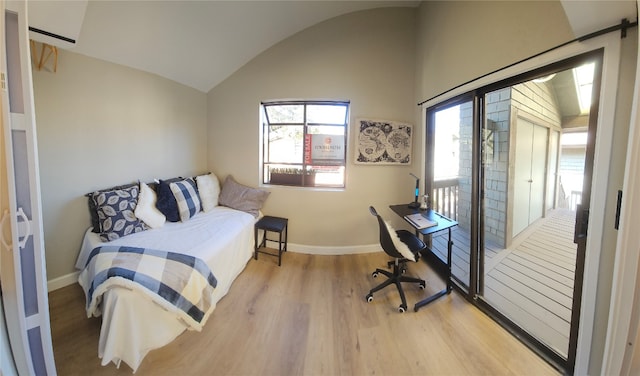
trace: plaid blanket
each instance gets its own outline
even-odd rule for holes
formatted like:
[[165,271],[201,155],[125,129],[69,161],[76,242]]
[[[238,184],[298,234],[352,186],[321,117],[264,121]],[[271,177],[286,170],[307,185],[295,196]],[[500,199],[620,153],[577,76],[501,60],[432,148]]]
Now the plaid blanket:
[[85,291],[87,316],[101,316],[100,305],[104,292],[116,285],[143,293],[164,308],[177,314],[190,328],[200,331],[212,309],[212,293],[218,283],[205,262],[196,257],[165,251],[122,246],[100,246],[92,251],[84,268],[79,277],[79,282]]

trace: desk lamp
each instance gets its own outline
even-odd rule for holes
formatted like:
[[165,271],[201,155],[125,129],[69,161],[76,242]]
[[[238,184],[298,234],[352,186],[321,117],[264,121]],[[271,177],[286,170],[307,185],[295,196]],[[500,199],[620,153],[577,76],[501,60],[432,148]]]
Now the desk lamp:
[[417,209],[420,207],[420,203],[418,202],[419,192],[419,183],[420,179],[412,173],[409,174],[416,179],[415,193],[415,197],[414,202],[410,203],[408,206],[408,207],[413,209]]

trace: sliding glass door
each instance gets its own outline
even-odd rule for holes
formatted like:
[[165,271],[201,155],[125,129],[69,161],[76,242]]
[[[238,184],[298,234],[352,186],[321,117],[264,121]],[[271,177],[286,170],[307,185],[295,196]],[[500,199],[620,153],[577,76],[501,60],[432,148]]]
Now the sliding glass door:
[[[472,213],[473,155],[473,144],[472,139],[474,124],[473,107],[473,101],[463,97],[446,104],[430,113],[430,128],[427,147],[428,153],[427,160],[430,165],[427,169],[427,192],[431,192],[431,198],[432,208],[445,216],[458,221],[459,225],[452,232],[453,247],[452,254],[452,276],[462,288],[469,289],[471,282],[471,233],[473,217]],[[433,253],[446,264],[448,235],[444,232],[440,235],[434,235],[431,240]]]
[[[601,50],[579,56],[515,77],[483,87],[475,91],[427,109],[427,189],[432,193],[432,208],[460,222],[453,236],[452,277],[458,287],[474,302],[529,343],[548,358],[572,371],[576,350],[590,195],[602,54]],[[436,237],[431,240],[434,254],[446,261],[446,243]]]
[[480,264],[482,268],[477,296],[534,342],[544,347],[550,355],[571,363],[574,355],[580,306],[581,286],[586,241],[577,235],[584,230],[576,228],[577,218],[588,222],[588,201],[590,197],[594,142],[587,146],[587,139],[596,140],[596,122],[590,108],[597,108],[597,91],[600,74],[600,54],[591,54],[553,67],[552,73],[487,92],[482,96],[483,116],[482,129],[483,141],[481,173],[482,191],[480,206],[481,238]]

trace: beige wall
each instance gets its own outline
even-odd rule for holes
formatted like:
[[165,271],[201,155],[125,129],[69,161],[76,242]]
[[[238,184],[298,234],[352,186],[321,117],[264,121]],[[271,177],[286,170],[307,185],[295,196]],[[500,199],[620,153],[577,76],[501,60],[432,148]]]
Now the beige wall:
[[[574,38],[561,6],[559,2],[424,2],[420,9],[417,59],[418,100],[425,100],[463,83],[566,42]],[[622,43],[622,51],[614,133],[614,144],[606,203],[605,223],[612,224],[617,190],[621,189],[624,173],[625,149],[630,115],[635,63],[637,55],[637,32],[634,28]],[[600,374],[607,325],[614,257],[616,231],[609,225],[604,232],[601,258],[598,274],[598,286],[593,337],[589,368],[590,374]]]
[[206,94],[154,75],[65,51],[59,50],[57,74],[46,70],[33,72],[34,90],[39,153],[47,271],[49,280],[74,272],[74,266],[83,235],[90,223],[85,194],[93,190],[130,182],[198,173],[206,170]]
[[351,124],[348,148],[346,189],[339,191],[322,191],[285,187],[270,187],[271,194],[264,208],[265,214],[289,217],[289,242],[310,246],[349,246],[377,244],[377,224],[368,212],[369,205],[375,205],[382,215],[399,223],[403,222],[389,211],[388,204],[410,202],[415,181],[408,173],[419,171],[420,131],[414,137],[414,163],[409,167],[354,165],[355,119],[362,117],[410,122],[420,128],[416,120],[416,104],[414,93],[416,10],[412,8],[391,8],[353,13],[326,21],[301,32],[265,51],[208,93],[209,148],[208,153],[209,168],[222,179],[230,173],[242,184],[259,186],[259,105],[261,101],[277,99],[345,99],[351,101]]
[[454,87],[568,41],[574,38],[560,1],[424,1],[420,8],[418,43],[418,97],[420,101],[428,99]]

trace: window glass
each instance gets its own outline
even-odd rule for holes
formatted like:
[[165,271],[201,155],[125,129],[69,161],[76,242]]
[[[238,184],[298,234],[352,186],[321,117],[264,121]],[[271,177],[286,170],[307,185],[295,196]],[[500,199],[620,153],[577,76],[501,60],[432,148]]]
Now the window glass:
[[264,116],[262,130],[263,149],[262,172],[264,184],[314,187],[334,187],[341,188],[345,186],[348,118],[348,102],[329,102],[297,101],[295,102],[274,102],[262,104]]
[[269,126],[269,137],[268,160],[275,163],[295,163],[302,160],[303,152],[303,138],[304,126]]
[[304,123],[304,105],[278,105],[276,106],[267,106],[266,111],[268,119],[267,119],[270,124],[276,124],[280,123],[284,124],[289,123]]
[[308,123],[317,124],[335,124],[340,125],[346,123],[347,105],[307,105],[307,113]]

